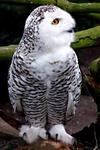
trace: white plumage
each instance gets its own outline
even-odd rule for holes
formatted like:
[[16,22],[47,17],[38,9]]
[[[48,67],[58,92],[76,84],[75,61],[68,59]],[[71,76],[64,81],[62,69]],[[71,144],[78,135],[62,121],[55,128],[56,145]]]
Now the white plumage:
[[9,95],[14,111],[19,110],[19,105],[25,113],[26,125],[23,125],[20,129],[20,136],[24,138],[27,143],[32,143],[40,137],[47,140],[47,129],[50,134],[52,138],[60,140],[65,143],[73,144],[74,138],[65,131],[64,125],[75,113],[76,106],[78,103],[81,91],[81,75],[76,54],[70,45],[74,40],[74,34],[73,29],[75,26],[75,22],[70,14],[55,6],[48,5],[46,6],[41,6],[35,9],[29,16],[26,21],[23,35],[21,40],[13,56],[11,64],[9,71],[9,76],[8,85]]

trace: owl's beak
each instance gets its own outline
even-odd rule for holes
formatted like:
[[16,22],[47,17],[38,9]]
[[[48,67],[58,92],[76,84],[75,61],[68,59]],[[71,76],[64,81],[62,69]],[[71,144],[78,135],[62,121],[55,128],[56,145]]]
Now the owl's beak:
[[63,32],[72,33],[74,32],[74,28],[71,28],[67,30],[63,30],[65,31]]
[[67,30],[68,33],[73,33],[74,31],[73,27],[72,29]]

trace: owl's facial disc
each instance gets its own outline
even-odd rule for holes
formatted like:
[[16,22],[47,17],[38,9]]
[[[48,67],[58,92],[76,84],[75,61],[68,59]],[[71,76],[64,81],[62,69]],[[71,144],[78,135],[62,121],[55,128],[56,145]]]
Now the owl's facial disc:
[[[75,26],[75,22],[73,18],[72,18],[70,14],[58,8],[55,12],[49,13],[51,12],[46,12],[44,15],[44,19],[42,21],[39,26],[40,36],[41,40],[43,40],[46,46],[47,47],[51,49],[53,48],[54,47],[71,46],[70,45],[74,40],[74,34],[73,30]],[[53,44],[53,47],[52,46]]]

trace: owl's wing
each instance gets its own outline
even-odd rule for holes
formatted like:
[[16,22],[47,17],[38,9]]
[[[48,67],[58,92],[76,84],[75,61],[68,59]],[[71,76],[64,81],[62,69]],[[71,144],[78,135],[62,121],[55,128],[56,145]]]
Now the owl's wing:
[[8,76],[8,87],[9,97],[15,113],[16,109],[20,111],[22,110],[21,104],[21,100],[25,91],[25,84],[26,86],[25,78],[22,66],[23,66],[23,61],[21,57],[19,55],[18,57],[15,51],[15,54],[13,56],[11,65],[9,69]]
[[12,60],[12,62],[9,71],[8,87],[10,100],[13,107],[14,111],[19,110],[21,107],[22,105],[22,110],[24,111],[25,115],[25,120],[29,122],[29,123],[34,125],[35,126],[39,126],[44,127],[46,122],[46,116],[47,106],[45,97],[46,93],[46,87],[45,83],[41,79],[37,79],[36,76],[36,70],[31,70],[31,66],[30,68],[24,59],[24,62],[21,57],[20,59],[20,56],[16,57],[16,55],[15,55]]
[[70,84],[67,86],[69,87],[68,90],[68,103],[66,115],[69,119],[69,116],[71,116],[75,115],[75,111],[77,106],[80,99],[81,91],[82,78],[80,69],[78,63],[77,57],[75,53],[72,61],[73,61],[72,71],[70,73]]

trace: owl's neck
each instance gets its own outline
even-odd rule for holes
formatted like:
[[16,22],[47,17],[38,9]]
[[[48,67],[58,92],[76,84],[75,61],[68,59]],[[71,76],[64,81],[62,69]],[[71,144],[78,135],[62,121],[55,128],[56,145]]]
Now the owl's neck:
[[63,46],[65,47],[61,47],[50,50],[50,49],[44,52],[45,53],[39,53],[41,54],[37,53],[36,56],[36,60],[37,60],[41,61],[38,63],[41,63],[43,61],[49,62],[48,61],[52,63],[52,62],[57,61],[67,61],[65,60],[70,58],[71,55],[72,57],[73,49],[71,47]]

